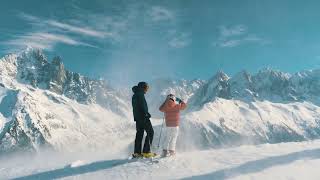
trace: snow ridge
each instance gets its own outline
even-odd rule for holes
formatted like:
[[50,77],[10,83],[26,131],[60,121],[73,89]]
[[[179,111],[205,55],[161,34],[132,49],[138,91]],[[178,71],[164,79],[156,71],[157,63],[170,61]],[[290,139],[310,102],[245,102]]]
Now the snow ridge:
[[[55,57],[50,63],[40,50],[30,48],[17,55],[13,54],[3,57],[0,62],[0,152],[23,150],[37,150],[41,147],[48,147],[58,150],[76,151],[89,149],[93,151],[100,148],[113,148],[123,152],[131,151],[135,128],[132,116],[130,99],[131,91],[118,91],[102,80],[95,80],[67,70],[63,64],[61,58]],[[294,74],[290,74],[268,69],[264,69],[253,75],[248,72],[242,71],[231,78],[221,70],[208,81],[198,80],[182,80],[158,79],[150,82],[151,90],[146,96],[155,126],[155,138],[157,138],[161,125],[162,114],[157,110],[167,94],[172,93],[188,102],[188,110],[183,113],[181,120],[181,130],[178,147],[182,151],[187,151],[191,149],[203,149],[247,144],[272,143],[315,139],[320,137],[320,109],[319,105],[320,81],[320,70],[305,71]]]
[[230,78],[224,72],[219,72],[205,84],[195,92],[195,94],[190,100],[193,106],[198,108],[209,102],[213,101],[217,98],[229,99],[233,99],[245,101],[263,101],[265,100],[273,102],[283,103],[309,101],[313,103],[319,105],[320,85],[320,70],[315,70],[305,71],[293,74],[285,73],[279,71],[268,69],[264,69],[253,75],[245,71],[243,71]]

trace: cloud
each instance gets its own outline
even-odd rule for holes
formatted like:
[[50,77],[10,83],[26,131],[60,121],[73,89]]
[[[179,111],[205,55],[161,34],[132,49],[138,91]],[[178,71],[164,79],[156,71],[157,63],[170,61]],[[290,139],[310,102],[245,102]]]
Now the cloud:
[[190,34],[186,33],[183,33],[177,34],[177,32],[174,32],[175,36],[168,42],[169,46],[175,48],[183,48],[189,45],[191,42]]
[[229,27],[229,28],[225,26],[221,26],[219,27],[221,36],[226,37],[235,36],[242,35],[246,33],[248,29],[245,25],[235,25],[237,26]]
[[242,40],[249,42],[255,42],[259,43],[263,45],[270,44],[271,42],[272,41],[256,36],[258,35],[251,34],[249,35],[248,35]]
[[73,33],[82,34],[80,35],[90,36],[98,38],[104,38],[112,35],[111,33],[107,33],[100,31],[94,30],[90,28],[86,27],[80,27],[64,23],[59,22],[54,20],[49,20],[45,22],[47,24],[54,27],[63,29]]
[[32,24],[42,27],[45,25],[67,31],[73,33],[85,36],[89,36],[97,38],[105,38],[111,36],[113,34],[102,31],[100,31],[96,30],[89,27],[73,25],[67,23],[63,23],[55,20],[49,19],[45,19],[36,17],[28,14],[22,13],[19,16],[28,21]]
[[[100,39],[107,39],[111,41],[112,42],[118,42],[122,40],[123,39],[123,35],[132,30],[128,27],[129,25],[129,17],[123,16],[119,16],[115,15],[111,16],[107,16],[104,14],[91,14],[79,13],[77,16],[81,19],[86,19],[87,23],[83,26],[88,26],[93,28],[95,31],[99,30],[98,33],[94,32],[94,35],[101,36],[104,38],[97,38]],[[80,22],[74,19],[74,23],[79,24],[83,24],[83,22]],[[92,31],[88,33],[92,34]],[[102,31],[102,34],[99,32]]]
[[250,34],[247,26],[243,25],[236,25],[231,27],[221,26],[219,28],[219,36],[218,40],[213,43],[214,46],[216,46],[224,48],[230,48],[239,46],[244,44],[253,43],[257,44],[264,45],[271,43],[271,41],[265,39],[253,34]]
[[17,47],[22,48],[29,46],[36,48],[49,50],[53,50],[54,46],[59,43],[76,46],[82,46],[95,47],[95,46],[85,43],[75,40],[67,36],[63,35],[49,33],[39,32],[31,32],[33,33],[28,33],[24,35],[22,35],[15,39],[5,42],[6,45],[9,45]]
[[149,14],[151,18],[151,20],[155,22],[162,21],[173,20],[174,18],[174,13],[171,11],[163,7],[159,6],[153,6],[149,12]]
[[230,40],[228,41],[224,41],[220,43],[219,44],[220,47],[234,47],[238,46],[242,43],[244,42],[241,40]]
[[90,38],[91,41],[105,39],[112,36],[112,34],[105,31],[100,31],[90,27],[85,26],[85,23],[80,23],[80,22],[76,25],[55,20],[51,19],[47,19],[41,18],[24,13],[20,13],[18,16],[32,25],[32,28],[28,31],[21,35],[16,35],[11,39],[1,43],[17,49],[22,49],[28,46],[41,49],[49,50],[53,50],[57,44],[62,44],[74,46],[85,46],[93,48],[98,48],[97,46],[84,42],[85,38],[87,40]]
[[[33,46],[42,49],[53,50],[57,44],[63,44],[73,46],[83,46],[92,47],[103,46],[116,43],[117,47],[126,47],[131,43],[135,44],[137,40],[142,41],[151,41],[155,39],[153,36],[160,29],[155,26],[164,25],[169,29],[176,29],[178,19],[176,19],[176,11],[167,8],[163,6],[150,6],[148,11],[140,13],[138,8],[134,6],[136,8],[130,8],[130,11],[117,13],[110,15],[93,13],[81,8],[76,8],[73,12],[73,18],[61,20],[53,18],[48,18],[40,17],[25,13],[19,13],[18,16],[32,26],[21,35],[12,36],[14,38],[4,43],[14,48],[17,47],[19,48],[25,45]],[[190,35],[184,31],[172,33],[164,33],[166,44],[171,48],[182,48],[188,46],[191,42]],[[139,26],[140,22],[145,24],[143,27]],[[95,46],[91,45],[95,42]]]
[[19,12],[19,17],[20,17],[26,20],[33,22],[40,21],[40,18],[34,16],[21,12],[20,14]]

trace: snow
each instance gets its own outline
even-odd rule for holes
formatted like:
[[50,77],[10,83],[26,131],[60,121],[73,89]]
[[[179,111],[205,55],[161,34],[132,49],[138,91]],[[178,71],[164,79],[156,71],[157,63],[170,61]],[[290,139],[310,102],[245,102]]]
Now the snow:
[[[21,129],[31,140],[35,139],[32,145],[34,148],[38,149],[39,144],[36,142],[42,139],[37,139],[40,132],[46,142],[48,142],[55,150],[72,152],[83,151],[92,151],[103,148],[104,149],[123,151],[127,153],[129,147],[133,141],[127,137],[132,137],[134,133],[134,124],[133,120],[125,118],[96,104],[85,105],[81,104],[62,95],[59,95],[46,90],[35,89],[30,86],[18,83],[13,81],[15,88],[20,90],[13,90],[9,88],[0,88],[0,137],[4,136],[7,131],[4,128],[7,122],[11,121],[12,117],[15,117]],[[16,139],[13,134],[4,140],[0,146],[4,151],[11,143],[15,144]],[[119,145],[118,141],[124,142]],[[5,144],[7,146],[1,146]]]
[[238,100],[229,100],[218,98],[213,102],[205,104],[201,110],[187,113],[182,116],[180,130],[180,135],[178,139],[178,148],[183,151],[187,149],[201,150],[211,148],[236,146],[246,144],[277,143],[281,142],[300,141],[317,138],[318,136],[320,107],[308,102],[297,102],[285,104],[266,101],[245,102]]
[[[122,150],[127,148],[121,144],[117,144],[117,137],[120,141],[127,142],[127,145],[131,143],[127,140],[128,134],[133,134],[134,132],[133,125],[134,127],[133,121],[129,121],[97,105],[90,105],[90,106],[77,103],[62,96],[51,94],[59,99],[64,99],[63,103],[53,103],[43,96],[42,92],[38,90],[37,98],[42,100],[37,102],[37,108],[39,112],[41,112],[42,117],[49,117],[45,124],[48,128],[51,136],[48,140],[49,142],[60,150],[77,151],[85,149],[88,150],[94,150],[100,148],[104,148]],[[45,109],[50,109],[50,115]],[[121,133],[126,130],[128,133]]]
[[[230,78],[223,72],[219,72],[207,82],[200,80],[181,80],[159,79],[151,83],[151,90],[146,96],[153,117],[152,121],[155,132],[153,151],[161,152],[161,148],[156,148],[162,123],[162,115],[157,109],[168,93],[173,93],[189,102],[189,110],[182,113],[180,130],[177,147],[178,154],[174,157],[159,159],[159,163],[145,160],[128,162],[128,155],[132,153],[135,134],[135,125],[130,107],[131,90],[118,91],[106,86],[102,82],[90,81],[84,76],[71,72],[72,76],[79,77],[79,81],[71,77],[66,94],[47,88],[39,82],[37,87],[32,82],[19,79],[19,73],[26,72],[39,79],[53,79],[44,76],[42,63],[48,63],[42,53],[31,48],[18,55],[8,55],[0,60],[0,179],[25,177],[21,179],[51,179],[55,178],[72,179],[151,179],[272,179],[318,179],[320,174],[316,169],[320,155],[320,140],[314,140],[320,137],[320,109],[317,96],[320,82],[319,71],[307,71],[292,75],[278,71],[264,70],[253,76],[244,71]],[[96,92],[90,94],[93,88],[102,88],[101,97],[91,98]],[[57,81],[50,81],[49,85],[63,88]],[[292,93],[286,95],[294,101],[283,97],[286,92]],[[79,99],[90,100],[86,103],[80,103]],[[17,66],[17,61],[22,62],[25,66]],[[35,59],[34,53],[41,58]],[[37,67],[34,63],[41,63]]]
[[[233,148],[213,149],[202,151],[193,151],[178,153],[175,157],[171,157],[160,159],[158,163],[152,163],[149,161],[133,161],[128,163],[127,157],[119,156],[111,156],[103,158],[103,155],[99,155],[101,159],[93,158],[97,155],[90,154],[86,156],[82,154],[64,156],[51,153],[51,156],[46,156],[46,153],[35,156],[36,157],[25,156],[9,160],[1,160],[1,165],[6,165],[0,172],[1,177],[5,178],[36,179],[52,179],[56,178],[67,179],[162,179],[241,179],[311,179],[319,179],[320,173],[317,168],[320,164],[320,140],[314,141],[291,143],[268,144],[253,146],[242,146]],[[76,160],[80,156],[86,158],[86,160]],[[25,164],[25,160],[32,160],[33,161]]]
[[77,161],[71,163],[70,166],[72,168],[73,168],[85,165],[85,162],[81,160],[77,160]]

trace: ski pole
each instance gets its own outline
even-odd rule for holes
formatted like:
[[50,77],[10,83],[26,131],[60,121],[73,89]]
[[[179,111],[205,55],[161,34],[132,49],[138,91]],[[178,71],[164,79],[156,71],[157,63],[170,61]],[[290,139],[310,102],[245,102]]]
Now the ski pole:
[[164,123],[164,118],[163,116],[163,120],[161,128],[160,133],[158,144],[158,149],[160,147],[160,143],[162,134],[162,131]]

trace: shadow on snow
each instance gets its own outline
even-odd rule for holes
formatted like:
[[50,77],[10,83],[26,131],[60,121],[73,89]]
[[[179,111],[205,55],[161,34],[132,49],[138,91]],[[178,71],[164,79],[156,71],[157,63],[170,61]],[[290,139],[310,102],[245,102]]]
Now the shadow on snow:
[[[278,156],[269,157],[262,159],[247,162],[238,166],[233,167],[220,170],[207,174],[185,178],[186,180],[193,179],[226,179],[235,177],[246,174],[255,173],[266,169],[271,167],[283,165],[302,159],[320,159],[320,149],[314,149],[312,150],[306,150]],[[31,175],[26,176],[17,178],[15,180],[48,179],[53,179],[60,178],[94,172],[101,170],[109,169],[113,167],[122,165],[129,162],[135,162],[133,161],[129,161],[126,159],[117,159],[119,160],[114,160],[100,161],[85,165],[73,168],[69,166],[63,168]]]
[[14,178],[14,180],[30,180],[39,179],[43,180],[50,179],[64,178],[65,177],[78,175],[87,173],[96,172],[96,171],[108,169],[117,166],[122,165],[129,162],[135,162],[133,161],[128,161],[128,159],[117,159],[119,160],[114,160],[100,161],[89,164],[76,167],[74,167],[66,166],[66,167],[50,171],[43,172],[36,174],[26,176],[17,178]]
[[269,157],[263,159],[251,161],[245,163],[238,166],[224,169],[212,172],[212,173],[196,176],[192,176],[187,178],[183,178],[186,180],[193,179],[210,179],[214,180],[227,179],[235,177],[246,174],[255,173],[266,169],[274,166],[278,166],[288,164],[297,160],[304,159],[319,159],[320,157],[320,149],[315,149],[311,150],[303,150],[305,151],[296,152],[284,155]]

